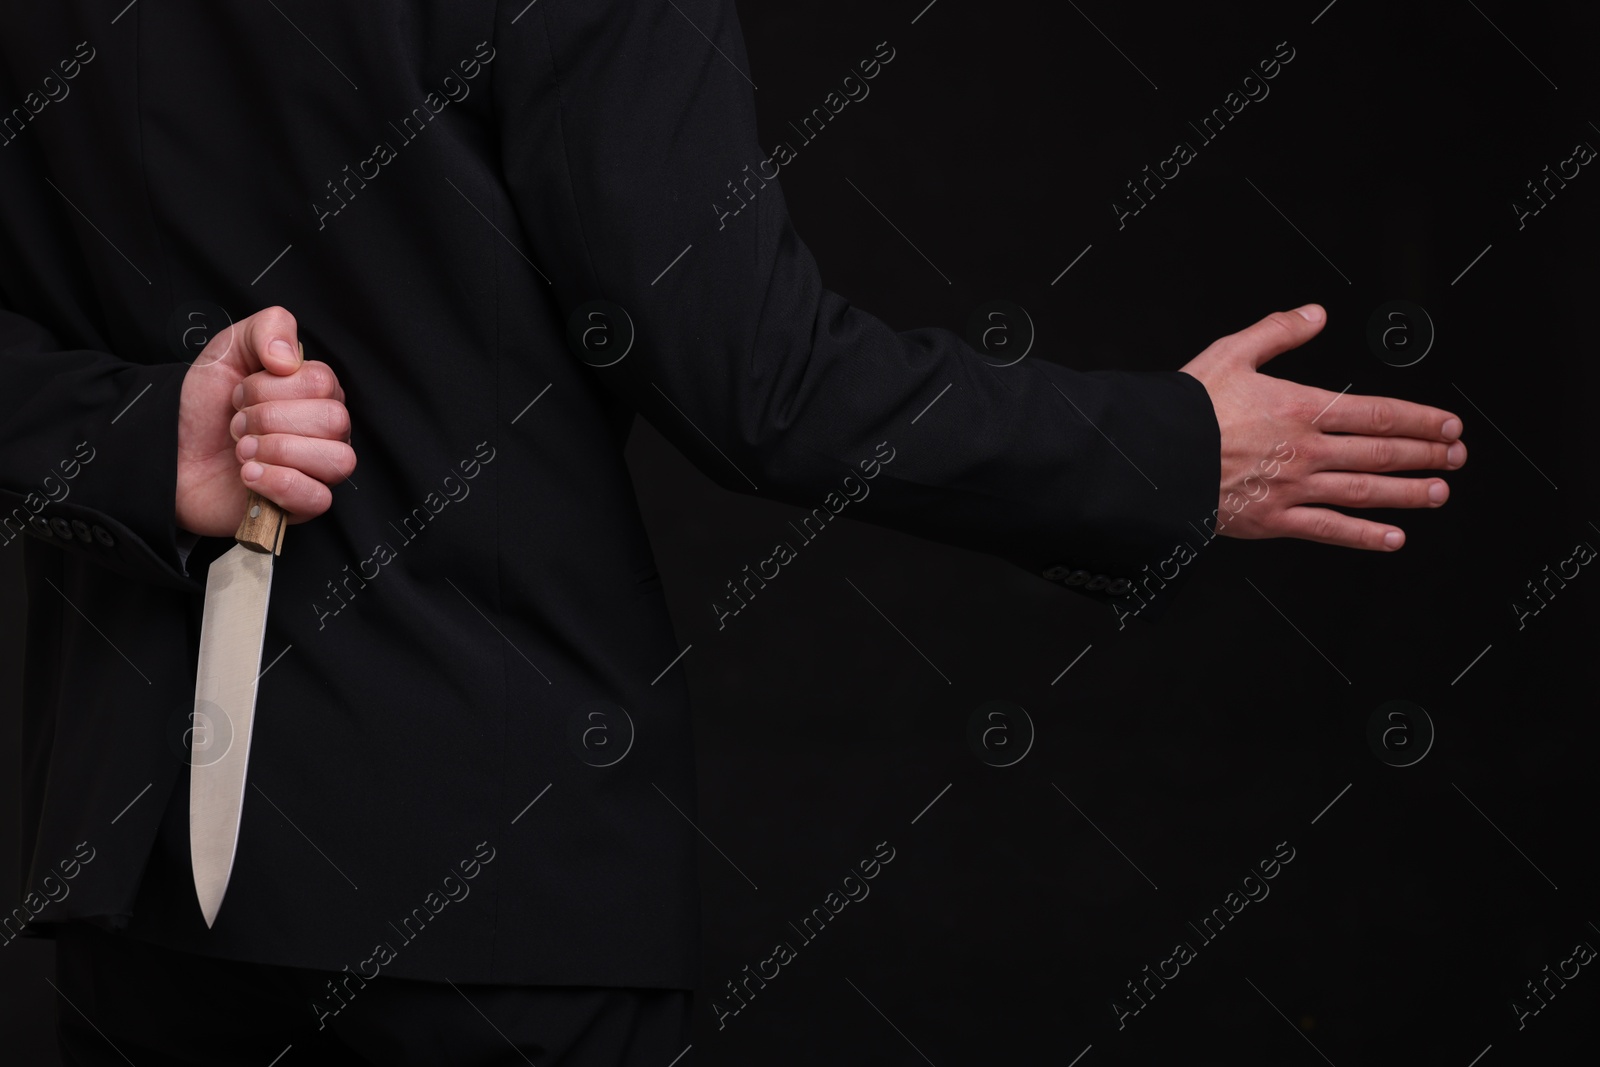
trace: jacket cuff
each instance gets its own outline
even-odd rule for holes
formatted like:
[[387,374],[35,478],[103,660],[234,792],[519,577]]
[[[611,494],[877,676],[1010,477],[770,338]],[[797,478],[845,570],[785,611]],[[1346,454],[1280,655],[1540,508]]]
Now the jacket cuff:
[[[1220,430],[1208,391],[1199,380],[1184,372],[1137,372],[1103,371],[1088,373],[1111,391],[1095,430],[1105,435],[1128,462],[1129,491],[1119,494],[1114,508],[1090,501],[1090,510],[1114,512],[1110,537],[1087,542],[1064,531],[1059,552],[1051,556],[1007,557],[1014,563],[1051,582],[1110,607],[1122,627],[1134,616],[1151,619],[1162,615],[1188,577],[1197,558],[1214,538],[1221,470]],[[1041,359],[1035,366],[1060,388],[1067,384],[1067,372]]]
[[[132,365],[128,373],[136,399],[101,434],[101,440],[86,439],[58,463],[59,472],[26,493],[0,489],[0,547],[26,536],[136,579],[198,592],[203,584],[187,571],[187,556],[199,539],[177,528],[175,515],[178,411],[187,363]],[[116,439],[125,434],[138,436],[138,448],[120,447]]]

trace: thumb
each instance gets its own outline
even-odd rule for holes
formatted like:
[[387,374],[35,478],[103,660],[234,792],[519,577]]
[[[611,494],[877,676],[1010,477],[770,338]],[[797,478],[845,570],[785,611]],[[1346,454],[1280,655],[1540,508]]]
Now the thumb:
[[1300,346],[1319,334],[1326,322],[1326,313],[1320,305],[1313,303],[1288,312],[1274,312],[1253,325],[1227,338],[1228,350],[1248,360],[1252,366],[1257,368],[1276,356]]
[[259,312],[239,324],[245,333],[239,354],[250,372],[260,368],[282,377],[295,373],[303,361],[303,347],[297,338],[297,321],[286,309],[275,307]]

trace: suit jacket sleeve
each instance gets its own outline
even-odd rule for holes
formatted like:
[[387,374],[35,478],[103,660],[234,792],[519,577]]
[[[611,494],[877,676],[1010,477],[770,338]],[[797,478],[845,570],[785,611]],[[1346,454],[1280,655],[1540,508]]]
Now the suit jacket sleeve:
[[0,305],[0,470],[0,551],[16,550],[25,535],[137,579],[196,591],[201,587],[186,571],[186,555],[197,539],[175,527],[178,404],[187,364],[176,362],[145,365],[93,350],[66,348],[41,324]]
[[[593,371],[723,487],[813,508],[841,498],[841,478],[876,473],[865,498],[849,502],[849,516],[998,556],[1102,600],[1118,576],[1130,581],[1186,540],[1216,507],[1220,468],[1220,434],[1206,389],[1186,373],[1076,372],[1035,356],[998,368],[946,328],[896,330],[822,285],[817,264],[791,225],[777,178],[781,152],[758,145],[750,72],[733,0],[516,0],[501,5],[492,65],[503,173],[533,261],[546,279],[528,276],[567,315],[601,298],[623,307],[636,335],[624,359]],[[878,78],[893,66],[893,43],[877,45]],[[808,166],[801,144],[792,164]]]

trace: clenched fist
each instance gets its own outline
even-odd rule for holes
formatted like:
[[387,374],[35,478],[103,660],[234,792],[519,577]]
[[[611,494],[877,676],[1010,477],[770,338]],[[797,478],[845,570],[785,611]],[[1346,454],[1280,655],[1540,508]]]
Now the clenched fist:
[[1288,537],[1359,549],[1391,551],[1404,545],[1404,532],[1395,525],[1343,514],[1321,504],[1357,508],[1428,508],[1440,506],[1449,496],[1443,479],[1388,476],[1389,472],[1458,469],[1467,460],[1460,418],[1445,410],[1385,397],[1344,395],[1260,374],[1258,368],[1275,356],[1304,344],[1320,332],[1327,319],[1320,305],[1309,304],[1293,312],[1276,312],[1243,331],[1221,338],[1180,369],[1202,382],[1211,397],[1221,432],[1221,484],[1219,488],[1218,533],[1245,539]]
[[204,536],[232,536],[243,517],[248,490],[254,490],[283,508],[290,524],[302,523],[325,512],[333,502],[330,487],[346,479],[356,467],[344,392],[327,364],[304,360],[294,317],[282,307],[270,307],[240,321],[212,338],[188,371],[182,385],[179,412],[176,518],[179,528]]

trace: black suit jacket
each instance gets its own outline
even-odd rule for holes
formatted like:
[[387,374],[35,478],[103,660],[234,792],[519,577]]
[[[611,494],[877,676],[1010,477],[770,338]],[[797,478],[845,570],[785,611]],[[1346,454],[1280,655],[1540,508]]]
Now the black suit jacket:
[[[897,331],[823,287],[817,265],[789,223],[777,176],[783,153],[758,142],[747,60],[732,0],[469,0],[372,4],[166,1],[129,6],[60,1],[8,9],[0,38],[0,550],[25,555],[29,611],[23,701],[26,876],[4,937],[81,915],[173,947],[245,960],[453,981],[694,987],[698,979],[695,780],[682,664],[621,451],[637,412],[726,489],[833,511],[845,475],[874,480],[849,516],[996,555],[1104,601],[1170,554],[1216,506],[1220,435],[1205,389],[1185,373],[1074,372],[1035,355],[1002,369],[946,329]],[[216,928],[203,927],[188,872],[185,730],[192,705],[204,572],[229,540],[191,537],[174,527],[175,445],[180,384],[208,330],[276,303],[296,314],[308,356],[331,363],[345,386],[360,467],[324,517],[290,528],[275,577],[238,858]],[[585,731],[632,722],[632,749],[609,767]],[[870,79],[895,58],[889,41],[859,71]]]

